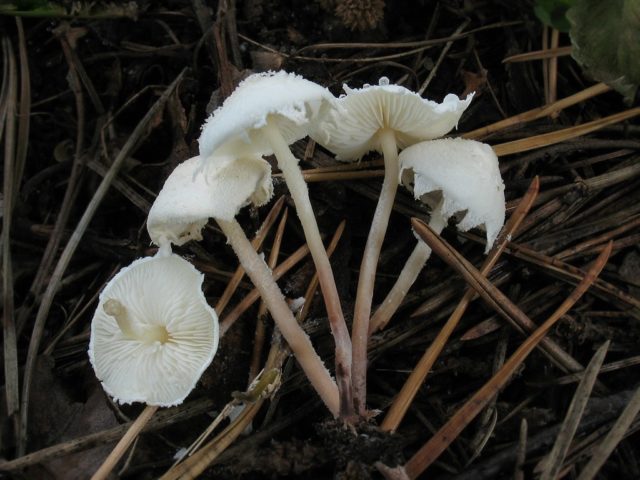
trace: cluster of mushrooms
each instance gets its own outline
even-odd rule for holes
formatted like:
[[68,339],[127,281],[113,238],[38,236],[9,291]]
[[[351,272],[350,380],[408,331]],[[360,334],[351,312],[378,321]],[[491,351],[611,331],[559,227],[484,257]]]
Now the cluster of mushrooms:
[[[203,277],[191,264],[172,252],[172,246],[201,238],[201,229],[214,217],[263,300],[277,326],[314,389],[333,416],[352,423],[370,416],[366,406],[367,344],[370,334],[384,327],[395,312],[430,255],[430,248],[419,239],[397,280],[385,299],[372,314],[372,301],[377,263],[397,188],[400,183],[431,208],[430,226],[439,233],[454,218],[458,229],[485,228],[488,251],[505,221],[504,188],[495,153],[488,145],[465,139],[441,138],[453,129],[472,99],[448,94],[440,104],[382,78],[377,85],[354,89],[344,86],[345,94],[336,99],[329,90],[299,76],[281,71],[255,74],[247,78],[205,122],[199,142],[200,155],[182,162],[170,175],[149,212],[147,226],[150,237],[159,248],[156,256],[139,259],[120,271],[103,290],[92,323],[89,355],[97,376],[107,393],[121,403],[144,402],[149,405],[170,406],[182,403],[209,364],[217,348],[219,334],[217,314],[207,303],[201,289]],[[310,203],[306,184],[289,144],[308,136],[343,161],[356,161],[372,150],[384,156],[385,176],[361,263],[351,334],[346,324],[331,268]],[[296,319],[262,257],[255,251],[235,217],[243,206],[267,204],[273,193],[270,164],[263,157],[274,155],[286,181],[315,264],[335,345],[335,380],[329,372]]]

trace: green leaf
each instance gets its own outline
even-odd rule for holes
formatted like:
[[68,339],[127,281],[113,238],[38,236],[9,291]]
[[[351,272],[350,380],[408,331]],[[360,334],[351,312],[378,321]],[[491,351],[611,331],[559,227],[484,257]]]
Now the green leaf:
[[545,24],[564,32],[568,32],[570,28],[570,24],[566,16],[567,11],[575,2],[575,0],[537,0],[534,9],[536,16]]
[[628,103],[633,102],[640,82],[640,0],[577,0],[567,14],[572,26],[570,33],[573,46],[572,56],[590,76],[599,81],[605,82],[622,94]]

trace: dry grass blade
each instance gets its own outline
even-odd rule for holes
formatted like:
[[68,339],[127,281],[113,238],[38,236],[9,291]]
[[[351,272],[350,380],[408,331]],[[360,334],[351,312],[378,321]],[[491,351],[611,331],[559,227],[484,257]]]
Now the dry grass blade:
[[19,378],[14,299],[13,273],[11,251],[11,227],[14,198],[14,183],[16,152],[15,136],[16,132],[17,74],[15,58],[12,51],[12,46],[8,38],[2,37],[2,43],[5,68],[6,92],[4,88],[2,97],[4,105],[2,105],[6,127],[3,131],[4,135],[4,164],[2,236],[2,250],[3,324],[3,353],[5,381],[5,393],[7,413],[9,418],[19,410]]
[[[404,473],[405,478],[415,479],[429,467],[498,392],[505,384],[516,370],[539,343],[553,325],[574,305],[589,288],[606,263],[611,252],[611,243],[592,265],[583,281],[576,287],[558,309],[537,329],[529,336],[504,364],[502,368],[461,407],[441,428],[400,470]],[[414,228],[423,239],[428,242],[435,252],[449,263],[454,264],[446,255],[448,249],[446,245],[440,246],[435,243],[443,243],[434,233],[423,235],[428,228],[424,223],[414,220]],[[482,283],[481,275],[476,271],[471,275]],[[502,303],[500,297],[492,298],[492,304]],[[482,286],[477,293],[484,295]],[[459,270],[466,268],[461,265],[457,266]]]
[[494,123],[463,134],[462,137],[469,139],[477,139],[507,128],[545,117],[568,107],[582,102],[588,99],[611,90],[611,88],[603,83],[599,83],[579,92],[550,104],[524,112]]
[[492,146],[497,156],[504,156],[522,152],[554,144],[577,137],[582,136],[605,127],[634,117],[640,114],[640,107],[635,107],[619,113],[580,125],[544,134],[504,143]]
[[[475,294],[473,290],[469,288],[466,292],[445,324],[417,364],[395,399],[381,425],[383,431],[395,431],[401,422],[419,389],[458,323]],[[533,204],[539,188],[539,178],[535,177],[521,203],[512,215],[499,236],[495,245],[489,253],[480,271],[481,275],[486,276],[494,266],[504,249],[508,240],[515,232]]]
[[[230,312],[224,318],[220,323],[220,336],[222,337],[241,315],[256,301],[261,297],[258,291],[255,287],[252,291],[245,295],[241,302]],[[272,271],[273,277],[276,281],[303,259],[309,254],[309,250],[306,244],[298,249]]]
[[596,380],[609,346],[610,342],[606,341],[596,352],[585,370],[584,375],[579,384],[576,390],[551,452],[538,466],[537,471],[543,470],[539,480],[552,480],[557,478],[562,467],[563,463],[573,439]]
[[[16,150],[14,170],[14,184],[17,186],[21,185],[26,161],[29,142],[29,136],[31,116],[31,88],[29,62],[26,45],[27,45],[21,18],[15,17],[18,36],[18,49],[20,61],[20,99],[18,123],[18,141]],[[17,188],[14,194],[14,198],[17,193]]]
[[572,46],[567,46],[563,47],[558,47],[518,54],[507,57],[502,60],[502,63],[511,63],[522,62],[552,58],[557,58],[557,57],[570,55],[572,50]]
[[[259,250],[263,242],[281,211],[284,204],[284,197],[280,197],[274,204],[251,243],[255,250]],[[229,281],[222,295],[216,304],[215,309],[219,316],[222,313],[235,292],[245,273],[243,268],[239,266],[234,273],[233,277]]]
[[107,174],[98,186],[60,257],[42,298],[35,320],[30,340],[25,367],[21,403],[20,432],[18,448],[19,455],[25,455],[27,440],[28,410],[30,389],[37,356],[47,317],[55,295],[59,287],[60,281],[86,230],[98,207],[104,198],[120,168],[144,135],[148,128],[151,121],[161,110],[184,76],[184,69],[165,90],[140,121],[114,160]]
[[527,444],[528,428],[528,423],[526,418],[522,418],[520,426],[519,439],[517,449],[516,459],[514,471],[514,480],[524,480],[525,478],[523,469],[526,459]]
[[147,424],[158,408],[157,406],[146,406],[142,413],[138,417],[130,426],[126,433],[120,440],[96,472],[92,475],[91,480],[103,480],[107,478],[120,459],[142,430]]
[[588,463],[580,473],[577,480],[593,480],[609,456],[624,437],[627,431],[640,411],[640,388],[638,388],[604,440],[599,444]]
[[[545,88],[547,97],[547,104],[555,103],[557,96],[557,79],[558,73],[557,56],[553,56],[545,60],[548,64],[548,83]],[[551,31],[551,49],[553,50],[558,48],[559,38],[559,31],[554,28]],[[552,112],[552,118],[557,118],[557,112]]]

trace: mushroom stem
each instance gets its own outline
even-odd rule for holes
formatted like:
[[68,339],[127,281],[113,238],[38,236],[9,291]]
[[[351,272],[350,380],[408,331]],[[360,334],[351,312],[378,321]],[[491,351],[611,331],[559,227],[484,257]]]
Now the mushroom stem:
[[107,299],[103,305],[103,308],[106,314],[114,318],[125,337],[141,341],[145,343],[151,343],[157,341],[161,343],[166,343],[169,339],[169,335],[165,327],[152,325],[140,328],[133,324],[130,320],[126,307],[116,299]]
[[367,363],[367,349],[369,325],[377,265],[398,185],[398,177],[399,171],[397,146],[394,130],[385,128],[379,132],[379,139],[384,158],[385,174],[383,183],[366,244],[360,269],[354,312],[352,331],[352,342],[353,348],[352,363],[352,380],[354,400],[358,412],[362,417],[366,412],[366,385]]
[[351,418],[353,411],[353,403],[351,393],[351,364],[352,358],[351,347],[351,341],[342,310],[331,266],[323,243],[321,238],[309,197],[307,185],[298,166],[298,161],[293,154],[278,128],[272,121],[268,120],[262,131],[273,150],[294,202],[317,272],[319,281],[325,304],[331,330],[335,343],[335,369],[341,404],[340,409],[340,418]]
[[260,293],[275,322],[309,380],[327,407],[336,418],[340,413],[340,403],[337,385],[333,380],[325,366],[313,347],[309,338],[297,322],[262,257],[257,254],[238,222],[234,220],[230,221],[216,219],[217,222],[240,261],[246,273]]
[[[375,312],[371,319],[369,329],[370,334],[378,330],[383,329],[397,310],[429,258],[431,254],[431,249],[423,240],[419,240],[400,273],[394,285],[386,297]],[[440,215],[436,209],[432,214],[429,225],[438,235],[446,225],[444,218]]]
[[132,338],[136,338],[139,332],[134,327],[129,318],[127,310],[125,306],[117,300],[113,299],[107,299],[103,305],[103,308],[106,314],[114,318],[122,333],[127,337]]

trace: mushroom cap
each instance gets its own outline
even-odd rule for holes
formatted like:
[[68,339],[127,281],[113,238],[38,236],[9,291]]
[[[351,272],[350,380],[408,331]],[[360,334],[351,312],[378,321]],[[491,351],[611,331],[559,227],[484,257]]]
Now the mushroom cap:
[[168,242],[181,245],[192,239],[201,240],[201,231],[211,217],[231,221],[246,204],[263,205],[271,199],[273,191],[270,164],[257,156],[241,158],[221,155],[214,155],[210,160],[206,169],[202,170],[202,160],[200,156],[193,157],[178,165],[167,179],[150,210],[147,221],[147,227],[151,240],[158,245]]
[[486,231],[487,241],[486,252],[490,249],[504,223],[505,209],[504,184],[500,174],[497,155],[489,145],[472,140],[460,139],[439,139],[415,144],[401,152],[399,156],[400,168],[400,182],[413,191],[415,197],[433,207],[442,199],[440,213],[445,220],[459,212],[465,212],[457,227],[462,232],[483,224]]
[[246,78],[225,101],[205,122],[199,139],[200,155],[205,159],[221,149],[243,154],[248,152],[261,155],[269,155],[274,152],[269,144],[258,131],[261,127],[265,126],[268,118],[276,124],[286,141],[290,144],[306,136],[311,122],[330,111],[336,99],[327,89],[300,76],[283,71],[271,72],[252,74]]
[[[100,295],[98,306],[92,320],[89,355],[92,366],[105,391],[120,403],[144,402],[148,404],[166,407],[182,403],[212,360],[218,345],[218,318],[216,313],[207,303],[201,289],[204,276],[189,263],[175,254],[141,258],[119,271],[106,286]],[[140,331],[156,328],[165,328],[168,335],[168,342],[150,341],[141,336],[128,337],[121,331],[114,317],[105,313],[105,303],[109,300],[115,300],[125,307],[130,322]]]
[[425,99],[418,94],[398,85],[389,85],[387,77],[381,77],[379,85],[364,87],[360,89],[352,89],[344,85],[345,94],[337,100],[337,107],[333,109],[329,119],[323,123],[322,128],[314,130],[313,138],[335,154],[337,159],[345,161],[357,160],[370,151],[381,151],[378,135],[381,129],[388,128],[395,131],[397,145],[401,149],[418,142],[441,137],[457,126],[459,119],[472,100],[473,93],[461,101],[455,94],[448,94],[441,103]]

